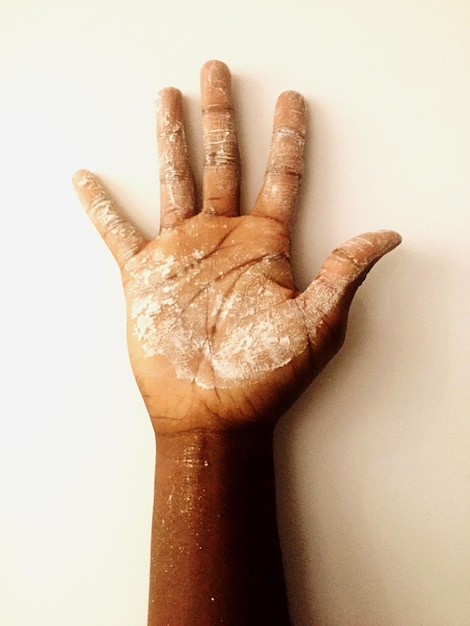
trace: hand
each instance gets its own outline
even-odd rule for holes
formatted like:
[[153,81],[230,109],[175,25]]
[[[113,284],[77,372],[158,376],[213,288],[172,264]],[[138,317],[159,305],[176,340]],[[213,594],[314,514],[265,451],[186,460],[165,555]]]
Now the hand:
[[290,225],[295,209],[302,172],[306,125],[305,103],[301,95],[291,91],[281,94],[276,104],[272,141],[265,177],[253,210],[247,215],[239,215],[240,165],[228,68],[219,61],[210,61],[201,69],[204,163],[204,177],[201,209],[198,213],[194,184],[186,148],[180,91],[169,87],[160,93],[157,117],[158,145],[160,158],[161,232],[153,241],[147,241],[121,213],[93,174],[83,169],[74,175],[74,184],[84,206],[117,261],[121,271],[127,304],[129,353],[136,379],[157,433],[198,429],[222,430],[248,426],[273,425],[342,345],[349,306],[356,291],[375,262],[401,242],[398,234],[389,230],[363,234],[341,245],[326,260],[315,281],[301,294],[296,289],[289,261]]

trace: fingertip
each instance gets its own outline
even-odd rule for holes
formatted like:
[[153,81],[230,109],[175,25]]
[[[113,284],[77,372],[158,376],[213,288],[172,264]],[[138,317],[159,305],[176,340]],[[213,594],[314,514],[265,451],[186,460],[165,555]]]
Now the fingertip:
[[215,59],[211,59],[204,63],[201,69],[201,77],[215,76],[220,77],[224,77],[226,78],[232,76],[229,67],[223,62],[219,60]]
[[89,181],[93,179],[93,174],[89,170],[85,169],[79,169],[73,174],[72,178],[72,182],[75,188],[81,188],[85,186]]
[[390,246],[390,250],[393,249],[402,243],[402,237],[398,232],[391,230],[381,230],[377,233],[382,233],[386,236]]
[[157,103],[165,102],[165,103],[169,102],[173,102],[182,99],[182,94],[180,90],[174,87],[170,86],[162,89],[158,92],[157,97]]
[[382,229],[377,231],[361,235],[354,239],[361,240],[368,240],[372,246],[374,246],[381,254],[385,254],[398,246],[402,241],[402,237],[397,231]]
[[204,110],[208,106],[212,107],[217,106],[232,107],[231,80],[231,72],[226,64],[217,60],[210,60],[205,63],[201,69],[200,81],[201,85],[202,106]]
[[300,109],[306,109],[306,102],[304,96],[300,92],[293,90],[287,90],[278,95],[277,101],[278,104],[287,105],[293,106]]
[[84,207],[88,210],[89,201],[91,196],[96,189],[100,187],[100,185],[95,175],[90,171],[86,169],[79,169],[73,174],[72,179],[73,186],[78,197]]
[[296,91],[285,91],[279,95],[276,103],[274,125],[278,127],[295,130],[298,133],[305,135],[306,131],[306,119],[307,107],[305,99],[302,94]]
[[161,132],[176,122],[181,122],[183,114],[183,99],[181,91],[174,87],[166,87],[158,93],[156,102],[157,116],[157,124],[158,132]]
[[399,245],[402,237],[394,231],[388,230],[380,230],[372,232],[367,232],[357,236],[345,242],[335,249],[326,259],[318,275],[325,281],[333,283],[339,279],[344,280],[349,284],[353,284],[360,277],[364,278],[374,265],[389,252]]

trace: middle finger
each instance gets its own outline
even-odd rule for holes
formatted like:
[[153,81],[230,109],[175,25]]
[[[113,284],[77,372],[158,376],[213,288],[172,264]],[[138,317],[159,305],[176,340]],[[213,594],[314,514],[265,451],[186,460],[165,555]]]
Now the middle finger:
[[240,168],[239,150],[236,136],[230,72],[227,66],[219,61],[208,61],[201,70],[201,89],[202,111],[203,145],[204,155],[203,212],[216,215],[231,216],[237,215],[239,210]]

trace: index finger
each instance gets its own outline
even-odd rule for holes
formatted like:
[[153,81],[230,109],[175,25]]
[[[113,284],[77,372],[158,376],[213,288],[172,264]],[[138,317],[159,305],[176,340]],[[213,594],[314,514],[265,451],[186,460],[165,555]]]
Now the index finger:
[[268,162],[261,190],[254,207],[252,214],[270,217],[288,225],[295,211],[303,168],[303,159],[306,131],[306,107],[304,99],[300,94],[294,91],[288,91],[281,94],[276,102],[272,138]]

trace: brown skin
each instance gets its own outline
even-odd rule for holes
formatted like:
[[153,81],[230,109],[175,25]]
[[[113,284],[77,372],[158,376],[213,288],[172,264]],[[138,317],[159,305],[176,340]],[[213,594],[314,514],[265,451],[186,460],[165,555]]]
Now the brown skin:
[[[326,260],[315,281],[302,293],[297,292],[289,263],[291,221],[294,214],[303,166],[306,119],[304,99],[296,92],[283,92],[276,103],[272,144],[262,188],[251,213],[239,216],[240,165],[235,129],[230,73],[223,63],[212,60],[204,65],[201,74],[203,121],[204,177],[202,205],[199,212],[185,143],[181,93],[172,87],[161,91],[156,126],[160,159],[161,235],[147,242],[120,212],[96,178],[88,171],[77,171],[74,181],[79,197],[117,261],[121,271],[128,309],[128,344],[132,367],[156,433],[157,452],[150,583],[149,626],[209,624],[257,625],[289,624],[276,523],[271,435],[276,422],[342,345],[350,302],[371,267],[401,240],[392,230],[367,233],[340,245]],[[227,341],[239,331],[254,345],[253,351],[223,351]],[[264,333],[268,324],[275,336]]]

